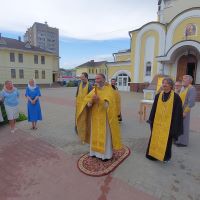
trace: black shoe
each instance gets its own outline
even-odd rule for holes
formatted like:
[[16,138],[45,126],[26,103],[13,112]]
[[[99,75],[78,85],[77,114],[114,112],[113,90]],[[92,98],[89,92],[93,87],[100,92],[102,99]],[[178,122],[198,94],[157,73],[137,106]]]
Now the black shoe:
[[110,160],[111,159],[100,159],[104,162],[106,162]]
[[176,143],[175,145],[178,147],[187,147],[187,145]]

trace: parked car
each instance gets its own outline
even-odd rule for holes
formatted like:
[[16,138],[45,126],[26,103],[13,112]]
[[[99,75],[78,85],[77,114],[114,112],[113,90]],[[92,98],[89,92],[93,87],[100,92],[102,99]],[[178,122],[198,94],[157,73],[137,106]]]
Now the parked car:
[[66,85],[68,87],[77,87],[80,81],[81,80],[73,80],[69,81]]

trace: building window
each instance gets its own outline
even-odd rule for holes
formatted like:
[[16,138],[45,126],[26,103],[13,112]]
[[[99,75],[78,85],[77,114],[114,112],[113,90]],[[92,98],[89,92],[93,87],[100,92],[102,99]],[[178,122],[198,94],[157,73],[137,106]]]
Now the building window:
[[10,53],[10,62],[15,62],[15,54],[14,53]]
[[145,75],[147,76],[151,76],[151,62],[147,62],[146,65],[146,71]]
[[24,79],[24,70],[23,69],[19,69],[19,77],[20,79]]
[[19,78],[22,79],[24,78],[24,71],[25,70],[21,69],[19,71]]
[[16,70],[15,69],[11,69],[11,78],[14,79],[16,78]]
[[89,75],[91,73],[89,68]]
[[92,75],[94,73],[94,69],[92,69]]
[[39,71],[37,70],[35,70],[35,79],[39,79]]
[[41,64],[45,64],[45,56],[41,56]]
[[38,64],[38,55],[34,55],[34,64]]
[[97,75],[98,71],[96,68],[96,73]]
[[42,79],[45,79],[45,70],[42,70]]
[[18,61],[19,63],[23,63],[23,54],[18,54]]

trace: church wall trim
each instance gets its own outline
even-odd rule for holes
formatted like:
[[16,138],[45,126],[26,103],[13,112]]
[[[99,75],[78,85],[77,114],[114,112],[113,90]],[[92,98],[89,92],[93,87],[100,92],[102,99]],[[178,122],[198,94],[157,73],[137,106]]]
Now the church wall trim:
[[170,48],[164,56],[161,56],[157,57],[157,61],[168,61],[170,60],[173,53],[179,48],[186,46],[191,46],[196,48],[199,53],[200,53],[200,42],[193,40],[188,40],[186,41],[182,41],[175,44]]
[[150,23],[149,25],[144,27],[144,28],[140,30],[136,37],[136,45],[135,54],[134,71],[134,82],[137,83],[139,82],[139,73],[140,59],[140,55],[141,45],[142,41],[141,40],[144,33],[148,31],[156,31],[158,33],[160,42],[159,47],[157,47],[159,50],[159,55],[165,54],[164,53],[165,49],[165,37],[166,33],[164,28],[162,27],[164,26],[160,26],[159,23]]
[[133,31],[129,31],[129,37],[132,32],[136,32],[141,30],[145,28],[145,27],[150,25],[153,24],[159,25],[163,27],[164,29],[166,27],[165,24],[155,21],[154,21],[147,23],[140,27],[140,28],[132,30]]
[[127,70],[119,70],[115,72],[111,77],[112,78],[110,79],[115,78],[120,74],[124,74],[122,73],[129,75],[127,76],[131,77],[131,72]]

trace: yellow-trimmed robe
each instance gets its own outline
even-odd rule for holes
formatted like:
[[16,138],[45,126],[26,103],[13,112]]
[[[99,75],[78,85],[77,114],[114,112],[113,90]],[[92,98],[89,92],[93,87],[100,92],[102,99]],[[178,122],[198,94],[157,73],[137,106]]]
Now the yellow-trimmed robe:
[[[87,131],[85,136],[80,139],[85,138],[84,142],[90,143],[91,147],[91,150],[102,154],[105,154],[106,136],[107,133],[106,126],[107,121],[110,129],[112,144],[112,148],[116,150],[118,150],[122,148],[121,138],[121,134],[119,125],[116,113],[115,104],[115,95],[113,92],[113,90],[109,84],[107,84],[102,88],[98,88],[97,86],[97,94],[99,98],[99,99],[98,103],[94,103],[90,109],[91,115],[88,115],[90,118],[87,125],[81,122],[81,118],[83,113],[84,113],[85,109],[88,109],[88,105],[92,100],[93,95],[95,94],[95,90],[93,89],[84,99],[83,104],[81,108],[77,114],[77,129],[79,133],[82,129],[86,129],[89,131]],[[77,135],[81,135],[84,133],[82,132]],[[90,141],[90,136],[92,134],[92,138]]]
[[87,123],[88,117],[86,116],[90,114],[90,113],[88,109],[85,109],[82,114],[80,118],[79,119],[79,123],[84,124],[86,125],[78,127],[77,126],[77,119],[78,115],[76,114],[80,113],[80,111],[82,107],[85,96],[87,96],[89,92],[90,88],[89,86],[89,82],[88,81],[84,88],[83,89],[83,84],[82,81],[77,89],[76,100],[76,105],[75,122],[75,128],[78,134],[82,141],[84,141],[90,139],[85,137],[88,135],[87,132],[89,129],[88,125],[87,127],[88,121]]
[[116,107],[116,111],[118,119],[118,121],[122,121],[121,110],[121,99],[120,94],[116,86],[110,86],[113,88],[115,96]]
[[185,88],[183,87],[179,94],[180,97],[182,101],[183,108],[183,112],[190,112],[190,107],[187,105],[185,105],[185,102],[188,92],[192,86],[193,85],[189,85],[189,86]]
[[173,137],[176,141],[180,135],[183,134],[183,122],[182,107],[182,103],[180,98],[174,91],[170,91],[172,92],[166,93],[162,92],[156,95],[152,108],[148,122],[150,123],[152,132],[147,150],[146,157],[150,159],[155,160],[166,161],[171,159],[171,153],[172,141]]
[[189,87],[182,87],[182,88],[179,95],[180,95],[181,99],[182,99],[183,111],[186,115],[183,120],[183,127],[184,131],[183,135],[181,135],[178,139],[176,143],[178,145],[188,146],[189,145],[189,141],[190,125],[190,114],[191,108],[195,105],[196,93],[196,88],[191,85],[187,86]]

